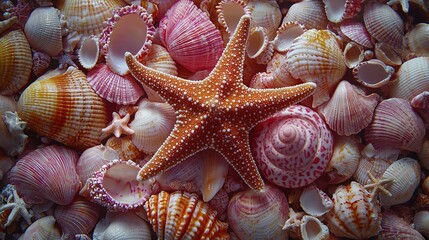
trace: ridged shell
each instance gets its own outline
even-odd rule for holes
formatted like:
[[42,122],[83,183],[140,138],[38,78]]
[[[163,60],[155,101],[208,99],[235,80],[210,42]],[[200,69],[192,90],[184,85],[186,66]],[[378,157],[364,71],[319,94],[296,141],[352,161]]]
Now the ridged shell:
[[385,43],[376,43],[375,48],[375,54],[376,58],[380,60],[386,64],[392,66],[400,66],[402,63],[401,57],[394,50],[391,46]]
[[356,182],[352,181],[348,186],[338,186],[333,196],[334,206],[332,210],[325,215],[329,230],[338,237],[345,237],[353,239],[365,239],[377,235],[381,229],[381,222],[382,218],[380,205],[377,201],[373,201],[371,194],[364,189],[363,186]]
[[282,15],[279,6],[275,0],[249,0],[246,7],[249,11],[251,18],[251,23],[250,28],[257,27],[264,27],[267,31],[267,35],[269,40],[275,39],[274,38],[277,30],[282,20]]
[[176,64],[166,49],[162,46],[157,44],[153,44],[150,49],[150,50],[144,57],[141,61],[141,63],[148,67],[159,71],[165,73],[175,76],[179,75],[178,74],[178,70]]
[[370,34],[368,32],[365,27],[364,23],[353,20],[347,20],[340,23],[339,28],[339,34],[357,43],[366,48],[370,49],[374,47],[374,44],[372,42]]
[[249,14],[249,10],[250,9],[246,8],[246,4],[241,0],[222,0],[216,5],[217,19],[219,23],[225,30],[224,30],[227,34],[228,36],[232,36],[240,19],[243,15]]
[[296,22],[287,22],[282,24],[278,29],[275,37],[273,41],[273,45],[275,50],[279,52],[286,52],[290,47],[294,40],[295,39],[303,34],[307,29],[301,24],[295,21]]
[[283,23],[292,22],[290,21],[295,21],[303,25],[308,29],[326,29],[327,23],[328,25],[328,20],[324,10],[324,5],[322,1],[318,0],[312,0],[308,1],[303,1],[293,4],[289,9],[287,13],[283,19]]
[[93,237],[94,240],[119,240],[142,239],[151,239],[151,231],[148,223],[139,217],[133,212],[127,212],[123,213],[121,212],[115,213],[109,212],[106,218],[101,220],[96,226],[94,230]]
[[266,184],[263,192],[257,192],[250,189],[236,193],[232,197],[229,202],[227,212],[230,225],[235,234],[241,239],[283,239],[287,238],[287,231],[283,231],[281,224],[286,221],[288,217],[289,207],[286,196],[277,188]]
[[351,84],[347,81],[341,81],[338,85],[333,95],[329,101],[319,107],[319,113],[323,117],[330,128],[338,134],[349,136],[353,134],[357,134],[371,123],[375,107],[377,106],[380,97],[376,94],[373,94],[366,96],[363,90]]
[[390,82],[395,71],[393,67],[387,65],[383,62],[377,59],[372,59],[359,63],[353,70],[353,75],[357,82],[361,84],[366,87],[373,88],[379,88],[389,83]]
[[269,41],[267,30],[263,27],[255,27],[250,30],[246,50],[248,58],[255,59],[258,64],[266,64],[271,58],[274,52],[274,47],[271,41]]
[[0,94],[5,95],[11,95],[18,92],[28,81],[30,77],[32,66],[32,55],[30,46],[24,34],[21,30],[16,30],[7,33],[0,38]]
[[61,239],[61,230],[56,226],[56,222],[54,217],[52,216],[46,216],[39,219],[30,225],[20,237],[20,239],[29,239],[40,240],[57,239]]
[[380,239],[405,239],[424,240],[425,238],[415,229],[408,223],[403,219],[399,217],[392,211],[384,211],[382,214],[382,221],[381,225],[382,229],[379,235]]
[[[90,87],[83,72],[70,66],[68,70],[63,73],[55,71],[43,76],[26,88],[20,97],[18,104],[18,114],[26,122],[31,130],[41,135],[55,140],[66,145],[82,150],[100,144],[101,140],[101,129],[107,125],[106,107],[103,101]],[[68,119],[63,117],[68,115]]]
[[78,59],[80,64],[86,69],[92,69],[96,64],[99,59],[100,48],[98,38],[96,37],[90,36],[84,38],[78,52]]
[[251,144],[253,155],[262,175],[271,182],[277,185],[288,188],[295,188],[305,186],[311,183],[321,176],[327,165],[332,155],[333,141],[333,137],[331,132],[318,114],[309,108],[298,105],[294,105],[274,115],[256,126],[253,131],[251,137]]
[[429,24],[427,23],[420,23],[416,25],[415,25],[413,29],[409,32],[406,34],[406,38],[405,40],[408,47],[408,48],[418,56],[424,56],[429,57]]
[[330,239],[329,229],[322,221],[315,217],[306,215],[302,217],[301,222],[300,228],[302,239],[307,240],[315,239],[320,240],[325,240]]
[[325,5],[325,12],[329,21],[336,23],[338,23],[345,19],[347,19],[355,17],[360,11],[363,0],[348,0],[344,1],[328,0],[322,0]]
[[420,233],[426,237],[429,237],[429,211],[425,210],[420,210],[422,211],[417,212],[414,217],[414,221],[415,229],[420,232]]
[[227,230],[228,224],[219,221],[216,217],[216,212],[209,207],[208,204],[198,199],[198,195],[185,192],[177,191],[172,193],[168,193],[163,191],[157,195],[152,195],[148,201],[144,205],[144,206],[153,229],[157,235],[158,239],[230,239]]
[[111,161],[118,158],[116,151],[109,147],[100,145],[89,148],[84,151],[80,156],[77,162],[76,166],[76,170],[82,184],[85,184],[86,180],[92,176],[94,172],[98,171],[103,165],[107,164]]
[[80,186],[79,177],[76,172],[75,166],[79,156],[77,152],[62,146],[56,145],[52,145],[46,147],[40,148],[33,151],[21,158],[11,170],[9,174],[9,179],[11,183],[15,185],[18,192],[28,204],[48,202],[48,200],[61,205],[67,205],[71,203]]

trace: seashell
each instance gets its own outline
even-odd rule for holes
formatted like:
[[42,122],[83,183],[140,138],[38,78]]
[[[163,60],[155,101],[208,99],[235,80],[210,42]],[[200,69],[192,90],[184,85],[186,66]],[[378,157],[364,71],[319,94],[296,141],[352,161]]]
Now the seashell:
[[76,171],[79,176],[80,181],[83,185],[87,180],[89,178],[104,165],[108,164],[110,162],[115,159],[119,158],[115,150],[107,146],[103,146],[102,144],[86,149],[80,156],[77,162],[76,167]]
[[319,114],[323,117],[330,128],[338,134],[349,136],[353,134],[357,134],[371,123],[374,111],[378,103],[379,97],[376,93],[366,96],[363,90],[358,87],[351,84],[347,81],[341,81],[338,85],[331,99],[326,103],[322,104],[319,108]]
[[335,139],[332,157],[326,169],[325,168],[325,172],[329,177],[329,184],[337,184],[345,181],[351,178],[355,172],[359,165],[360,160],[361,156],[358,143],[353,137],[340,136]]
[[283,231],[280,223],[285,222],[288,218],[288,214],[289,208],[286,196],[277,188],[266,184],[263,192],[257,192],[249,189],[234,194],[230,200],[227,211],[229,223],[232,229],[239,239],[286,239],[288,234],[287,231]]
[[406,42],[408,48],[418,56],[422,56],[429,57],[429,25],[428,23],[417,23],[419,24],[415,25],[413,29],[406,34],[405,39],[405,44]]
[[358,64],[353,70],[353,75],[356,81],[362,85],[366,87],[373,88],[379,88],[389,83],[395,71],[393,67],[387,65],[383,62],[377,59],[370,59],[372,60],[365,61]]
[[94,230],[93,237],[94,240],[117,240],[140,239],[151,239],[151,231],[148,223],[139,217],[133,212],[126,212],[124,213],[120,212],[116,213],[110,212],[109,213],[106,218],[99,221]]
[[312,106],[316,107],[330,99],[329,98],[329,93],[338,83],[344,75],[347,68],[345,64],[344,58],[338,38],[331,32],[327,30],[317,30],[311,29],[302,34],[301,36],[295,39],[287,53],[287,63],[288,69],[293,78],[300,79],[304,82],[315,82],[318,86],[313,96],[313,101]]
[[120,0],[58,0],[55,5],[67,19],[68,26],[76,31],[82,37],[87,37],[92,35],[97,36],[102,32],[103,28],[103,22],[112,15],[112,11],[126,5],[126,3]]
[[[0,152],[0,180],[3,181],[7,179],[4,179],[4,177],[15,164],[15,159],[14,161],[12,157],[7,156],[2,152]],[[0,217],[2,223],[4,223],[2,217]]]
[[426,129],[429,129],[429,91],[425,91],[415,96],[411,101],[411,106],[416,110],[417,110],[420,115],[425,123],[426,127]]
[[330,239],[329,234],[329,228],[317,218],[312,216],[311,216],[306,215],[302,217],[300,228],[301,234],[302,239],[305,240],[315,239],[322,240]]
[[421,210],[414,215],[414,220],[413,222],[416,230],[426,237],[429,237],[429,211],[425,210]]
[[344,1],[326,0],[322,0],[325,5],[325,12],[327,17],[329,21],[336,23],[338,23],[345,19],[353,18],[354,17],[360,12],[362,3],[364,1],[360,0],[348,0]]
[[144,94],[143,90],[140,84],[129,74],[123,76],[115,73],[109,68],[107,64],[98,65],[88,72],[87,79],[89,84],[99,96],[113,103],[120,105],[126,105],[135,104]]
[[408,101],[397,98],[391,98],[384,100],[376,107],[372,123],[365,129],[365,139],[368,143],[372,143],[376,149],[383,148],[393,148],[411,151],[418,152],[421,147],[425,133],[425,129],[423,121],[412,108]]
[[401,6],[403,11],[406,13],[408,13],[409,9],[409,2],[411,2],[419,6],[422,10],[427,11],[428,11],[429,5],[429,4],[427,1],[421,0],[390,0],[386,3],[389,5],[394,5],[400,3]]
[[297,22],[305,26],[306,29],[326,29],[327,23],[328,25],[328,20],[324,10],[324,5],[322,1],[316,0],[312,0],[308,1],[304,1],[298,2],[292,5],[283,19],[282,23],[293,22]]
[[58,206],[55,208],[54,215],[55,218],[62,231],[62,235],[61,239],[73,239],[75,235],[80,234],[89,234],[95,226],[100,216],[102,210],[100,206],[94,203],[88,201],[82,198],[78,198],[70,204],[66,206]]
[[64,20],[61,19],[61,14],[59,10],[53,7],[39,7],[32,11],[25,26],[24,31],[29,42],[31,46],[34,50],[46,53],[51,57],[56,56],[63,50],[62,39],[62,27]]
[[250,14],[245,2],[241,0],[222,0],[216,5],[217,19],[221,26],[225,29],[226,33],[230,36],[234,33],[239,21],[243,15],[248,15]]
[[159,71],[165,73],[175,76],[179,75],[178,74],[178,70],[176,64],[166,49],[162,46],[157,44],[153,44],[150,49],[148,53],[145,55],[141,61],[141,63],[148,67]]
[[78,59],[80,64],[86,69],[92,69],[96,64],[99,58],[100,47],[99,46],[99,42],[98,38],[93,36],[88,36],[90,37],[85,37],[80,48],[79,47],[78,55]]
[[0,95],[0,114],[2,114],[7,111],[15,112],[17,109],[17,104],[15,100],[14,100],[12,96],[6,96]]
[[227,209],[230,198],[227,191],[223,188],[221,188],[213,197],[208,203],[211,208],[217,212],[217,216],[224,216],[224,214],[226,214]]
[[429,170],[429,140],[425,139],[420,150],[418,153],[418,157],[420,165],[426,169]]
[[389,179],[393,179],[393,182],[386,186],[385,185],[386,190],[390,192],[392,196],[388,196],[387,194],[382,194],[379,196],[381,205],[386,208],[395,205],[404,203],[411,199],[414,192],[419,184],[420,178],[420,166],[416,160],[406,157],[408,158],[403,158],[396,161],[391,164],[382,175],[382,178]]
[[354,42],[349,42],[345,47],[343,52],[345,63],[346,64],[348,68],[353,68],[355,67],[364,60],[364,49],[358,44]]
[[275,37],[273,41],[273,45],[275,50],[279,52],[284,52],[288,51],[291,45],[295,39],[303,34],[307,29],[301,24],[296,21],[294,22],[287,22],[282,24],[278,29]]
[[424,180],[422,184],[422,189],[424,193],[424,194],[428,195],[429,193],[429,176],[427,176]]
[[252,59],[255,59],[258,64],[266,64],[271,58],[274,52],[273,44],[269,41],[266,28],[260,27],[255,27],[250,30],[250,31],[247,43],[246,52],[247,52],[247,56]]
[[342,21],[337,30],[342,37],[343,35],[343,39],[348,39],[351,41],[355,42],[363,47],[371,49],[375,47],[372,41],[371,36],[366,29],[365,25],[361,22],[356,21],[352,20],[348,20]]
[[314,185],[310,185],[304,189],[300,197],[299,202],[300,200],[300,205],[305,212],[311,216],[320,217],[331,210],[333,206],[333,202],[332,201],[326,193],[319,189]]
[[129,73],[129,70],[124,57],[125,52],[129,52],[134,55],[140,60],[148,53],[151,46],[153,37],[155,33],[155,29],[153,25],[153,20],[151,15],[147,13],[146,9],[139,6],[134,5],[123,7],[112,12],[112,17],[107,19],[106,26],[102,32],[99,40],[102,54],[105,56],[106,62],[110,69],[114,72],[120,75],[125,75]]
[[18,18],[15,16],[12,17],[1,21],[0,22],[0,34],[4,32],[13,26],[18,22]]
[[282,20],[282,15],[279,6],[275,0],[249,0],[246,7],[249,11],[251,18],[251,22],[250,29],[258,26],[263,27],[267,30],[268,39],[271,40],[275,37],[278,28]]
[[[18,114],[23,120],[27,122],[29,128],[38,134],[42,135],[74,148],[82,150],[100,144],[101,138],[101,129],[107,125],[106,107],[104,102],[91,88],[87,82],[86,77],[81,71],[70,66],[65,72],[55,71],[44,75],[27,87],[20,97],[18,104]],[[71,116],[65,119],[64,116]]]
[[252,151],[259,169],[261,173],[266,179],[275,184],[287,188],[295,188],[308,185],[321,176],[329,161],[332,155],[333,141],[333,137],[326,125],[318,114],[309,108],[302,106],[294,105],[274,115],[256,126],[252,133],[251,140]]
[[162,43],[167,49],[173,59],[179,64],[189,71],[194,72],[201,70],[210,70],[214,67],[223,51],[223,43],[220,31],[213,24],[205,13],[200,10],[191,0],[182,0],[174,4],[159,23],[159,35]]
[[17,93],[28,81],[30,77],[32,66],[32,58],[30,46],[24,34],[21,30],[15,30],[7,33],[0,38],[0,94],[5,95],[11,95]]
[[117,138],[113,136],[106,141],[105,146],[114,149],[118,155],[119,160],[120,159],[131,160],[135,162],[137,162],[142,159],[144,158],[145,154],[137,149],[137,147],[132,143],[131,136],[125,136],[118,138]]
[[376,43],[375,48],[375,54],[376,58],[380,60],[386,64],[392,66],[398,66],[402,64],[402,61],[400,57],[394,50],[390,45],[383,43]]
[[40,52],[34,51],[33,50],[32,63],[33,61],[32,68],[32,72],[38,77],[44,74],[48,69],[50,65],[51,59],[51,58],[48,54]]
[[219,221],[216,217],[216,212],[209,207],[208,204],[198,199],[198,195],[185,192],[178,191],[171,193],[163,191],[157,195],[153,195],[145,202],[144,207],[147,213],[149,221],[151,224],[154,231],[157,235],[158,239],[190,239],[194,238],[199,239],[203,238],[216,239],[230,239],[227,230],[228,224]]
[[404,23],[398,13],[394,11],[391,7],[383,3],[370,1],[365,3],[363,14],[363,19],[367,30],[371,35],[373,37],[379,41],[390,45],[395,48],[402,48],[402,42],[404,35]]
[[401,218],[396,215],[391,211],[383,211],[382,216],[382,220],[381,225],[382,229],[379,235],[380,239],[409,239],[424,240],[425,238],[409,224]]
[[61,233],[60,229],[56,226],[56,221],[54,217],[52,216],[46,216],[39,219],[30,225],[20,237],[20,239],[42,239],[40,240],[49,239],[61,239]]
[[28,124],[20,119],[16,112],[6,111],[0,114],[0,148],[3,149],[7,156],[16,156],[22,153],[26,145],[28,140],[28,136],[24,132],[25,127]]
[[172,130],[176,120],[174,110],[166,103],[151,102],[144,98],[139,104],[139,109],[136,113],[133,121],[129,125],[134,132],[131,138],[133,144],[140,150],[146,153],[152,154],[156,152],[157,150],[168,136]]
[[[158,12],[154,19],[158,22],[159,22],[168,10],[169,9],[179,0],[164,0],[162,1],[156,1],[158,10]],[[144,3],[149,1],[145,0],[140,0],[141,4],[146,4]],[[152,0],[148,0],[150,1]]]
[[92,177],[87,180],[86,185],[79,194],[86,197],[89,192],[90,199],[107,208],[111,211],[127,211],[131,209],[134,209],[142,205],[149,197],[151,193],[151,186],[152,182],[140,182],[135,179],[140,168],[140,167],[130,160],[126,161],[118,160],[116,159],[105,165],[95,172]]
[[389,85],[389,97],[401,98],[410,101],[416,96],[421,93],[425,91],[429,91],[429,76],[427,73],[429,70],[429,57],[418,57],[407,61],[403,63],[399,69],[396,74],[398,78]]
[[77,152],[65,147],[57,145],[52,145],[46,147],[40,148],[33,151],[21,158],[11,170],[9,174],[9,179],[12,184],[15,185],[18,192],[28,204],[34,204],[46,202],[48,200],[61,205],[67,205],[71,203],[80,186],[79,177],[76,172],[75,166],[79,156]]
[[380,231],[382,218],[380,205],[377,200],[373,200],[371,195],[363,186],[356,182],[352,181],[349,185],[345,186],[342,185],[338,186],[333,195],[334,206],[329,213],[326,214],[326,221],[330,231],[338,237],[345,237],[353,239],[365,239],[377,235]]
[[228,174],[229,165],[224,156],[215,151],[209,150],[205,150],[196,154],[201,155],[201,158],[203,158],[202,162],[201,171],[201,192],[203,197],[203,201],[207,202],[213,199],[218,192],[222,187]]

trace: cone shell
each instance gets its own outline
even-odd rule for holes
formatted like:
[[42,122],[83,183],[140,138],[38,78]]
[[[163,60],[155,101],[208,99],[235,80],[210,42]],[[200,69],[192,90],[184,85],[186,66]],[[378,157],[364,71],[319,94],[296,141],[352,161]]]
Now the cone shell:
[[381,222],[382,229],[380,233],[380,239],[407,239],[424,240],[425,238],[421,234],[402,218],[398,216],[392,211],[384,211],[382,214],[382,224]]
[[[83,72],[70,66],[64,73],[55,71],[43,76],[26,88],[20,97],[18,104],[18,112],[20,117],[27,122],[28,126],[32,131],[57,141],[71,147],[82,150],[100,144],[101,138],[101,129],[107,125],[106,107],[104,102],[90,87]],[[68,119],[63,117],[68,115]]]
[[269,40],[274,39],[277,30],[282,20],[282,15],[279,6],[275,0],[249,0],[246,7],[249,11],[251,18],[251,23],[250,28],[257,27],[264,27],[267,31],[267,35]]
[[339,34],[345,37],[342,38],[349,39],[355,42],[364,47],[370,49],[374,47],[374,44],[372,43],[371,36],[366,29],[365,25],[361,22],[360,22],[353,20],[344,20],[339,26]]
[[332,210],[325,215],[329,230],[338,237],[345,237],[353,239],[365,239],[377,235],[381,229],[381,208],[378,201],[373,201],[372,196],[359,183],[352,181],[348,186],[338,186],[333,196],[334,206]]
[[425,133],[425,129],[423,121],[417,113],[412,108],[409,102],[405,100],[397,98],[390,98],[383,101],[376,107],[372,123],[365,129],[365,140],[368,142],[373,144],[376,149],[381,148],[393,148],[411,151],[418,152],[421,147]]
[[79,177],[76,172],[75,166],[78,159],[78,152],[65,147],[57,145],[51,145],[33,151],[21,158],[11,170],[9,174],[9,179],[12,184],[15,185],[19,195],[23,197],[26,203],[33,204],[42,203],[48,200],[61,205],[67,205],[71,203],[80,186]]
[[283,19],[283,24],[289,22],[295,21],[303,25],[308,29],[326,29],[327,23],[328,25],[328,20],[324,10],[324,5],[322,1],[318,0],[311,0],[309,1],[303,1],[293,4],[289,9],[287,13]]
[[178,191],[172,193],[168,193],[163,191],[157,195],[152,195],[148,201],[144,205],[144,206],[153,229],[157,235],[158,239],[199,239],[203,238],[212,239],[230,239],[227,230],[228,226],[229,225],[220,221],[216,218],[216,211],[212,210],[207,204],[200,200],[196,194]]
[[429,24],[427,23],[420,23],[416,25],[415,25],[413,29],[409,32],[406,34],[406,38],[405,40],[408,47],[408,48],[418,56],[422,56],[429,57]]
[[112,240],[144,239],[151,239],[151,231],[148,223],[139,217],[133,212],[124,212],[126,213],[119,212],[115,213],[111,212],[108,213],[106,218],[101,220],[95,227],[93,235],[93,239]]
[[32,66],[32,56],[30,46],[24,34],[21,30],[14,30],[0,37],[0,94],[5,95],[11,95],[17,93],[28,81],[30,77]]
[[331,22],[338,23],[345,19],[353,18],[354,17],[360,12],[361,8],[362,0],[348,0],[344,1],[328,0],[322,0],[325,5],[325,10],[327,17]]

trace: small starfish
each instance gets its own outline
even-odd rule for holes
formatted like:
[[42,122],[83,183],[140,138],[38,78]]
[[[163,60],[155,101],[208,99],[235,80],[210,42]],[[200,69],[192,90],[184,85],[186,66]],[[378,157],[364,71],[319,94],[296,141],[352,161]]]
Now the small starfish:
[[8,226],[13,222],[21,217],[23,217],[25,221],[29,224],[31,224],[31,219],[34,215],[28,209],[32,206],[28,204],[18,195],[14,185],[7,185],[10,186],[12,192],[13,193],[8,196],[6,204],[0,207],[0,213],[5,211],[11,209],[11,211],[5,224],[4,223],[4,227]]
[[372,189],[371,194],[372,199],[374,199],[379,190],[380,191],[381,191],[390,197],[392,195],[384,186],[384,185],[392,183],[394,181],[393,179],[379,178],[375,178],[370,171],[367,172],[370,179],[368,182],[373,182],[364,186],[365,189]]
[[429,1],[425,0],[391,0],[386,3],[389,5],[394,5],[399,3],[401,5],[402,9],[405,13],[408,13],[409,9],[409,2],[412,2],[422,7],[423,10],[428,11],[429,5]]
[[102,129],[103,134],[109,134],[113,133],[116,138],[118,138],[123,134],[127,135],[131,135],[134,134],[134,130],[128,127],[128,123],[130,119],[130,115],[128,112],[122,119],[121,117],[118,113],[114,112],[112,114],[113,119],[109,126],[106,126],[108,127]]
[[74,61],[72,61],[78,59],[77,55],[73,54],[75,53],[65,52],[63,52],[58,55],[52,58],[58,61],[59,65],[59,69],[64,69],[68,67],[68,66],[72,66],[76,68],[78,68]]

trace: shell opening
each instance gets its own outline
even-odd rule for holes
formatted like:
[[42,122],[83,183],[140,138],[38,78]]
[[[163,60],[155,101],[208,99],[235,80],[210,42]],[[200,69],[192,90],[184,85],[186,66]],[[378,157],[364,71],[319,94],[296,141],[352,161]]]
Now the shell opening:
[[98,39],[95,39],[90,37],[86,37],[82,44],[82,45],[79,51],[79,60],[83,67],[87,68],[85,69],[90,69],[95,66],[98,60],[99,54],[99,50]]
[[262,29],[255,29],[255,31],[252,31],[249,37],[247,44],[247,53],[250,58],[254,58],[257,56],[258,56],[265,50],[264,46],[265,44],[266,46],[264,37],[265,35]]
[[362,49],[357,45],[353,44],[349,46],[345,52],[344,56],[345,56],[346,63],[348,66],[349,67],[354,67],[358,65],[363,59],[363,54]]
[[326,9],[326,14],[330,20],[330,21],[337,22],[341,21],[342,18],[345,11],[345,2],[347,1],[341,0],[332,0],[328,1],[325,1],[327,6]]
[[222,11],[224,18],[225,23],[228,30],[231,34],[231,35],[234,33],[237,26],[242,16],[246,13],[242,6],[238,3],[234,2],[230,1],[232,2],[227,2],[223,4]]
[[358,77],[359,79],[363,79],[365,83],[370,84],[376,84],[386,79],[390,78],[391,73],[385,70],[385,69],[386,68],[381,65],[377,64],[367,64],[358,71]]

